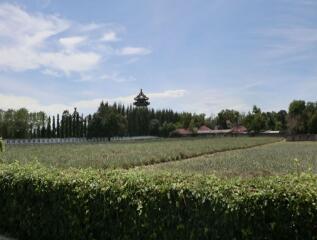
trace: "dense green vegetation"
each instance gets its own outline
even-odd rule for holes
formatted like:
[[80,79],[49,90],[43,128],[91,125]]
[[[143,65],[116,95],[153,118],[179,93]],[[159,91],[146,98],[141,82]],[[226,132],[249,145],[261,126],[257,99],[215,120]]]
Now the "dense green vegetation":
[[105,168],[125,168],[161,162],[165,162],[198,156],[204,154],[227,150],[243,148],[279,141],[279,138],[261,137],[224,137],[222,138],[198,138],[176,139],[167,139],[136,142],[114,143],[90,144],[75,144],[53,145],[20,145],[18,146],[8,145],[5,153],[0,155],[0,159],[7,163],[17,161],[23,163],[27,163],[31,161],[38,161],[48,166],[65,167],[82,167]]
[[305,101],[294,101],[290,104],[289,111],[289,116],[288,121],[289,131],[292,133],[317,133],[317,103],[307,102],[306,104]]
[[206,155],[182,161],[160,164],[147,167],[148,171],[150,169],[157,171],[160,170],[174,172],[196,173],[207,174],[213,174],[224,177],[230,177],[234,176],[247,177],[285,174],[289,173],[308,172],[317,173],[317,142],[280,142],[272,144],[248,149],[223,152],[210,155]]
[[[10,109],[6,111],[0,110],[0,136],[7,138],[57,138],[80,137],[87,137],[89,138],[96,137],[127,136],[154,135],[167,136],[166,131],[175,130],[175,124],[188,127],[191,121],[197,124],[203,124],[195,119],[204,119],[204,115],[197,115],[189,113],[178,113],[171,110],[156,110],[148,108],[136,108],[131,106],[127,107],[123,105],[114,103],[113,105],[101,102],[101,103],[95,114],[84,116],[78,113],[76,107],[72,113],[65,109],[61,116],[58,114],[52,117],[47,115],[43,112],[30,112],[24,108],[17,110]],[[170,127],[172,124],[172,130]]]
[[115,171],[79,170],[69,169],[64,171],[44,168],[39,166],[12,164],[0,164],[0,219],[6,219],[0,222],[0,231],[11,234],[20,239],[57,239],[61,240],[100,239],[316,239],[317,205],[317,177],[313,175],[296,175],[247,180],[225,180],[210,176],[197,176],[154,174],[137,170]]
[[195,132],[200,126],[205,125],[211,128],[228,129],[236,126],[245,125],[249,131],[258,132],[265,130],[277,130],[294,134],[309,133],[317,133],[317,103],[301,101],[293,101],[289,107],[289,113],[283,109],[278,112],[264,112],[259,108],[254,106],[252,111],[246,114],[240,113],[238,111],[227,109],[221,111],[214,117],[206,118],[204,114],[178,113],[171,110],[156,110],[148,108],[136,108],[131,106],[127,107],[120,104],[110,104],[102,102],[96,112],[92,115],[84,116],[78,112],[76,108],[72,114],[66,109],[62,115],[52,116],[48,116],[43,112],[30,112],[26,109],[0,111],[0,137],[9,138],[54,138],[83,137],[93,138],[94,137],[108,137],[110,141],[112,136],[133,136],[148,135],[168,137],[172,131],[178,128],[187,128]]

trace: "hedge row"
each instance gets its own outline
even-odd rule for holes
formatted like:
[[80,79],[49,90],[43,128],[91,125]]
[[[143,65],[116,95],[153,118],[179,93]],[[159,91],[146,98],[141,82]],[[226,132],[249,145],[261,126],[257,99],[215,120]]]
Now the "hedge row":
[[312,175],[273,177],[248,180],[225,180],[214,177],[172,175],[164,174],[153,174],[131,170],[102,171],[69,169],[64,171],[45,168],[38,165],[22,166],[16,163],[10,165],[0,164],[0,232],[9,234],[20,239],[165,239],[317,239],[317,177]]

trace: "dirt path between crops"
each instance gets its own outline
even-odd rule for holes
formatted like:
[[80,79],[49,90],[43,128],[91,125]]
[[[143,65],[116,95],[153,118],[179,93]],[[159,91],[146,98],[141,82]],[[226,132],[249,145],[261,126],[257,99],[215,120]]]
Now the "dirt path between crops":
[[193,156],[185,157],[181,159],[174,160],[163,162],[159,162],[148,164],[131,167],[134,168],[139,168],[146,167],[144,168],[150,167],[155,165],[166,164],[172,162],[177,162],[186,160],[193,159],[203,156],[211,156],[215,154],[227,152],[232,151],[248,149],[263,147],[267,146],[281,143],[287,141],[284,139],[282,139],[279,141],[267,143],[264,143],[251,146],[241,147],[234,148],[230,149],[222,150],[218,150],[211,152],[197,154]]

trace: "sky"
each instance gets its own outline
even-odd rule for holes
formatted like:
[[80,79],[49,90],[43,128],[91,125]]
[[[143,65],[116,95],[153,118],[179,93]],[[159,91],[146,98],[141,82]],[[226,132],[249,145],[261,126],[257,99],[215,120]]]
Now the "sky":
[[131,104],[141,88],[150,99],[151,107],[158,109],[169,108],[178,111],[188,111],[198,113],[204,113],[208,116],[226,108],[247,112],[256,104],[265,111],[277,111],[281,109],[287,109],[290,102],[295,99],[310,101],[316,101],[317,85],[317,0],[161,0],[157,1],[143,0],[96,0],[92,1],[76,0],[28,0],[4,1],[0,0],[0,109],[25,107],[32,111],[44,111],[50,114],[60,113],[66,109],[77,107],[79,111],[87,114],[95,112],[101,100]]

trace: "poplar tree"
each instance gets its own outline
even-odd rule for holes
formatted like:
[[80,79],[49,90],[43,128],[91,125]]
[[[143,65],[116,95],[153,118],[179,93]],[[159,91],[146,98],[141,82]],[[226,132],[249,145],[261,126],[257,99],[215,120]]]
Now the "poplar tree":
[[52,133],[51,130],[51,117],[49,116],[47,123],[46,132],[45,136],[48,138],[51,138]]
[[59,114],[57,114],[57,121],[56,134],[59,139],[61,137],[60,124]]
[[85,118],[84,121],[84,126],[83,137],[87,137],[87,118]]
[[52,132],[51,137],[55,138],[56,136],[56,126],[55,119],[56,121],[55,116],[53,116],[52,128]]

